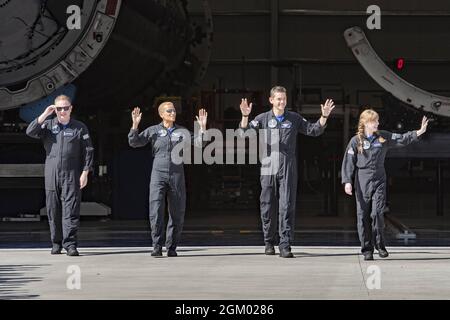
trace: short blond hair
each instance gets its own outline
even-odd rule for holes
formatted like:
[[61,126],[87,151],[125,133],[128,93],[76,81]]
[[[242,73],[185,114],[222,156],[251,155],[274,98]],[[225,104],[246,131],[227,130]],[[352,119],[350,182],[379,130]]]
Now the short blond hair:
[[163,111],[163,107],[166,105],[170,105],[168,104],[175,105],[170,101],[164,101],[166,102],[162,102],[158,107],[158,112],[160,115]]
[[60,95],[56,97],[54,101],[55,105],[58,101],[63,100],[65,100],[69,102],[71,105],[72,103],[72,102],[71,98],[66,95]]
[[270,97],[274,97],[275,95],[275,93],[285,93],[285,95],[287,91],[286,88],[285,88],[281,86],[275,86],[271,89],[270,93]]

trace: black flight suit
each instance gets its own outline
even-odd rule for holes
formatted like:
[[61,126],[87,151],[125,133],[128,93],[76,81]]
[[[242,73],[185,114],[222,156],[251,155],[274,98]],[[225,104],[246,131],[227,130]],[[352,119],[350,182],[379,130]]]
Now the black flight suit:
[[358,136],[354,136],[349,143],[344,156],[341,173],[342,177],[342,184],[348,183],[352,184],[356,199],[357,213],[357,223],[358,233],[361,244],[361,253],[374,252],[374,247],[378,249],[385,249],[384,226],[384,210],[386,198],[386,175],[384,166],[385,158],[389,148],[405,146],[418,139],[416,131],[411,131],[404,134],[398,134],[385,131],[379,131],[373,135],[372,141],[363,136],[363,153],[358,153]]
[[198,147],[202,147],[202,134],[194,138],[192,133],[180,126],[176,125],[173,126],[173,131],[167,130],[162,123],[149,127],[140,133],[137,130],[131,129],[128,136],[130,146],[134,148],[142,147],[151,142],[153,157],[154,157],[150,183],[149,206],[149,217],[150,221],[153,246],[162,248],[164,241],[164,224],[165,202],[166,194],[168,199],[168,206],[169,218],[166,235],[166,248],[169,250],[175,250],[180,240],[184,221],[186,202],[186,195],[183,163],[179,164],[174,163],[171,158],[171,153],[174,147],[180,143],[184,143],[193,144]]
[[285,111],[283,121],[279,122],[274,114],[272,110],[255,116],[254,121],[249,121],[248,127],[242,129],[265,129],[269,131],[264,136],[268,136],[266,149],[271,150],[270,144],[275,142],[270,141],[270,130],[279,130],[280,143],[279,144],[279,167],[276,174],[263,174],[263,165],[261,168],[261,175],[260,180],[261,184],[260,207],[264,240],[266,244],[276,245],[277,215],[279,224],[278,228],[280,249],[290,249],[290,246],[294,239],[297,187],[297,161],[296,154],[297,138],[298,132],[308,136],[318,136],[322,134],[326,126],[322,127],[318,121],[314,123],[309,122],[296,112]]
[[36,119],[30,123],[26,132],[28,136],[42,140],[46,152],[45,173],[46,205],[51,234],[51,240],[53,244],[61,245],[66,249],[72,246],[77,246],[77,232],[79,227],[81,195],[80,184],[80,177],[83,171],[93,171],[93,155],[94,149],[86,125],[79,121],[73,119],[65,126],[59,123],[56,117],[46,120],[40,125]]

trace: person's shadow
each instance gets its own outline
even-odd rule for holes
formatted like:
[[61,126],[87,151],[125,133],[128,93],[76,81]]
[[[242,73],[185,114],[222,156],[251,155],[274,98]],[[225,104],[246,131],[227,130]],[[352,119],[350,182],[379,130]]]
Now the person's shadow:
[[47,265],[0,265],[0,295],[1,299],[5,300],[22,299],[34,299],[39,297],[39,295],[31,294],[24,288],[28,283],[33,282],[42,281],[42,277],[32,277],[26,276],[26,273],[33,270],[38,269]]

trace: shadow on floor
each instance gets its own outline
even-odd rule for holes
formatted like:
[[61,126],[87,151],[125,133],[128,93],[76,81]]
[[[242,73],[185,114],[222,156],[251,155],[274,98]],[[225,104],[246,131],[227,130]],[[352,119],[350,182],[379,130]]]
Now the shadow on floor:
[[30,272],[46,265],[0,265],[0,299],[4,300],[21,299],[34,299],[40,296],[35,294],[30,294],[26,288],[26,285],[31,282],[43,281],[41,277],[30,277],[26,274]]

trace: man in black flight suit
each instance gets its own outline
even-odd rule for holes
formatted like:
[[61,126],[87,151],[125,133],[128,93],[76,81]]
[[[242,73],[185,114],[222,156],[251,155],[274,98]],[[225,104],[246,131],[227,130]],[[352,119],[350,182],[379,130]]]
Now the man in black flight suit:
[[280,86],[276,86],[271,89],[269,100],[273,108],[269,111],[258,115],[251,121],[247,120],[252,108],[252,104],[248,104],[246,99],[242,99],[240,107],[242,115],[242,119],[240,123],[240,128],[245,130],[250,129],[279,130],[279,157],[275,159],[278,164],[276,172],[268,174],[263,173],[263,165],[261,169],[261,184],[260,207],[266,255],[275,255],[274,245],[276,245],[277,213],[279,217],[279,243],[280,257],[292,259],[291,244],[294,238],[295,216],[295,209],[297,190],[297,161],[296,156],[297,134],[301,133],[308,136],[320,136],[324,131],[327,119],[334,107],[333,101],[329,98],[322,107],[322,115],[319,120],[314,123],[309,122],[298,113],[285,110],[287,102],[286,89]]
[[[93,168],[93,148],[90,136],[86,125],[79,121],[70,118],[73,107],[70,98],[63,94],[55,98],[55,104],[48,107],[38,118],[31,122],[26,131],[28,136],[42,140],[46,153],[45,172],[46,207],[51,232],[52,254],[60,254],[63,247],[69,256],[78,256],[77,245],[77,232],[79,227],[81,195],[81,190],[88,184],[88,174]],[[46,119],[55,112],[57,117]]]

